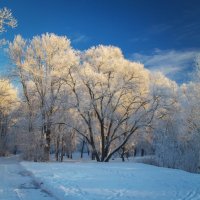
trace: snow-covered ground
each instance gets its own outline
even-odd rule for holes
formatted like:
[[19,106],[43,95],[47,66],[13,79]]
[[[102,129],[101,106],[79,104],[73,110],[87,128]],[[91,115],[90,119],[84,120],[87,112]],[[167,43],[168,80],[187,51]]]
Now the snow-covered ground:
[[113,163],[79,162],[51,163],[44,163],[22,162],[22,166],[32,172],[39,182],[42,188],[52,193],[57,199],[64,200],[200,200],[200,175],[189,173],[183,171],[157,167],[148,165],[130,162],[120,163],[115,162]]
[[55,199],[49,192],[42,189],[37,181],[32,177],[31,173],[27,171],[20,165],[18,160],[17,157],[10,157],[6,158],[0,158],[0,200],[55,200]]
[[123,163],[119,162],[101,163],[82,161],[58,163],[54,162],[48,163],[19,162],[16,157],[12,157],[8,158],[0,158],[0,200],[200,200],[200,175],[189,173],[183,171],[157,167],[148,165],[131,162],[127,162]]

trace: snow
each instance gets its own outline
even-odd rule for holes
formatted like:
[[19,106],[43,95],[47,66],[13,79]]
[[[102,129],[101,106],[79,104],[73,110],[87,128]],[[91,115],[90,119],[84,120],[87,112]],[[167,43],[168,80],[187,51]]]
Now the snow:
[[0,200],[52,200],[56,200],[50,194],[41,188],[37,181],[33,178],[31,174],[22,167],[19,163],[18,159],[15,157],[11,157],[7,158],[0,158]]
[[120,162],[100,163],[85,161],[75,161],[60,163],[53,162],[47,163],[22,162],[20,163],[16,157],[11,157],[7,158],[0,158],[0,200],[85,200],[168,200],[200,200],[200,175],[189,173],[184,171],[165,168],[161,168],[149,165],[139,163],[129,162],[124,163]]
[[70,162],[58,163],[54,162],[50,163],[44,163],[22,162],[22,166],[26,168],[27,170],[32,172],[35,177],[41,184],[43,189],[51,192],[56,199],[65,200],[140,200],[200,200],[200,175],[172,169],[165,168],[161,168],[144,164],[129,162],[122,163],[120,162],[107,163],[85,162]]

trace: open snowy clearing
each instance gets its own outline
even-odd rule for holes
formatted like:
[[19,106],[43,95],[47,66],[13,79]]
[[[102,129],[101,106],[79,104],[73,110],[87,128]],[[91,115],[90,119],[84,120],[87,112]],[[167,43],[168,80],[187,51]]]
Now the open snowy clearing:
[[80,162],[48,163],[19,162],[16,157],[12,157],[8,158],[0,158],[0,200],[83,200],[166,200],[200,200],[200,175],[189,173],[183,171],[157,167],[148,165],[130,162],[120,163],[116,162],[112,163]]
[[120,163],[103,163],[81,162],[50,163],[44,163],[22,162],[22,166],[33,173],[42,186],[42,188],[51,192],[56,199],[65,200],[148,200],[200,200],[200,175],[189,173],[183,171],[157,167],[148,165],[130,162]]

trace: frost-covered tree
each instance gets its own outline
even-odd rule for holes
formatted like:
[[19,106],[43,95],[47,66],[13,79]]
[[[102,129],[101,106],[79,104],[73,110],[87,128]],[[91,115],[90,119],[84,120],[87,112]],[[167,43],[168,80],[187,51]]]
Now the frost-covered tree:
[[1,79],[0,82],[0,155],[5,155],[5,154],[8,149],[8,135],[10,127],[15,121],[15,120],[12,115],[12,114],[16,108],[17,110],[18,102],[17,91],[13,86],[8,79]]
[[72,111],[76,117],[76,123],[73,124],[72,128],[85,138],[90,145],[93,153],[97,161],[109,161],[113,154],[115,153],[125,145],[132,135],[144,128],[150,126],[152,120],[158,105],[158,98],[151,95],[151,91],[149,87],[149,72],[143,68],[143,65],[126,60],[123,56],[120,49],[112,46],[99,46],[90,48],[81,55],[81,65],[75,70],[70,70],[70,75],[71,79],[66,82],[71,89],[71,93]]
[[65,37],[58,36],[54,34],[43,34],[45,35],[35,37],[30,41],[26,41],[19,36],[16,36],[14,42],[10,44],[10,54],[13,61],[16,67],[16,73],[18,76],[22,85],[23,90],[23,94],[27,104],[29,115],[30,120],[29,121],[30,125],[29,128],[31,128],[31,122],[32,112],[34,109],[32,105],[37,100],[38,112],[39,110],[38,122],[41,129],[42,137],[44,141],[44,153],[43,160],[49,160],[49,156],[51,140],[51,127],[54,120],[55,113],[59,110],[59,106],[61,105],[61,101],[60,101],[63,88],[63,81],[62,77],[67,77],[70,68],[77,64],[78,60],[76,55],[74,51],[70,45],[70,41]]
[[[12,114],[11,114],[16,107],[17,103],[18,105],[17,91],[10,82],[11,81],[5,78],[1,78],[0,81],[0,138],[0,155],[4,154],[7,149],[6,144],[7,146],[7,140],[8,130],[11,123],[12,125],[12,121],[13,119]],[[10,10],[6,8],[1,8],[0,11],[0,32],[6,32],[7,27],[15,28],[17,25],[17,21],[13,16],[11,10]],[[5,39],[1,39],[0,42],[0,47],[3,45],[7,44],[7,42]]]
[[[0,33],[6,32],[8,27],[14,28],[17,27],[17,20],[14,18],[12,13],[11,10],[5,7],[3,8],[1,8],[0,11]],[[0,47],[5,46],[3,45],[7,45],[7,40],[3,38],[4,39],[0,39]]]
[[199,116],[200,110],[200,60],[200,56],[198,56],[196,60],[196,68],[195,73],[193,78],[193,82],[191,82],[187,84],[183,84],[181,87],[181,92],[182,112],[182,116],[184,116],[185,124],[185,133],[182,138],[185,145],[184,149],[188,152],[185,152],[185,160],[187,160],[187,170],[192,171],[199,172],[200,170],[200,138],[200,114]]
[[[163,82],[162,86],[165,97],[162,104],[161,110],[158,109],[157,117],[154,123],[155,147],[155,152],[156,160],[157,164],[161,166],[174,168],[178,168],[193,172],[197,172],[199,167],[199,128],[199,124],[200,120],[199,115],[199,98],[200,96],[198,83],[192,82],[188,84],[184,84],[180,87],[176,86],[173,82],[168,79],[168,81]],[[159,92],[160,90],[160,86],[156,91]]]
[[6,27],[7,26],[13,28],[15,28],[17,25],[17,21],[13,16],[11,10],[5,7],[5,8],[0,9],[0,32],[5,32],[6,30],[5,26]]
[[[199,116],[200,97],[198,75],[193,82],[179,87],[176,83],[170,80],[160,73],[152,73],[144,68],[142,64],[133,62],[125,59],[120,49],[112,46],[97,46],[82,52],[75,51],[70,45],[70,41],[65,37],[61,37],[54,34],[44,34],[27,41],[20,36],[16,36],[14,40],[9,46],[10,56],[15,66],[14,73],[21,84],[20,92],[21,96],[21,101],[18,111],[18,118],[16,128],[19,143],[21,142],[28,159],[48,161],[50,150],[55,151],[56,159],[62,161],[64,154],[71,156],[79,141],[83,140],[82,151],[86,142],[92,155],[98,161],[109,161],[114,154],[119,155],[124,159],[125,155],[131,151],[133,155],[134,148],[148,143],[150,148],[154,149],[157,163],[163,166],[181,168],[190,171],[196,171],[199,165]],[[196,76],[199,72],[198,66]]]
[[176,131],[175,127],[172,127],[175,123],[172,126],[172,122],[175,122],[176,118],[176,115],[178,111],[177,97],[178,87],[175,82],[172,81],[165,77],[163,74],[159,73],[153,73],[151,79],[152,77],[152,84],[153,92],[160,97],[160,100],[159,107],[156,112],[154,121],[153,126],[155,149],[156,158],[157,162],[161,165],[166,165],[160,163],[164,162],[168,162],[168,158],[172,159],[172,155],[171,155],[170,151],[172,148],[173,142],[176,142],[176,133],[173,133]]
[[182,146],[184,147],[184,158],[185,162],[184,165],[186,169],[186,170],[195,172],[200,171],[200,118],[199,114],[200,110],[200,92],[199,88],[200,86],[199,82],[194,82],[182,86],[181,88],[182,92],[181,100],[182,104],[182,118],[184,118],[184,120],[185,128],[183,132],[184,134],[181,135]]

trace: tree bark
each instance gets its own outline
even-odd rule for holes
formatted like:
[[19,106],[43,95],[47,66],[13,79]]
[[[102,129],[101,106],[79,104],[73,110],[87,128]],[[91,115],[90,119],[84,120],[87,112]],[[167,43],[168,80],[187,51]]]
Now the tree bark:
[[51,132],[49,128],[47,128],[47,130],[45,132],[46,139],[46,143],[44,147],[44,161],[49,161],[50,159],[50,146],[51,140],[50,136]]

